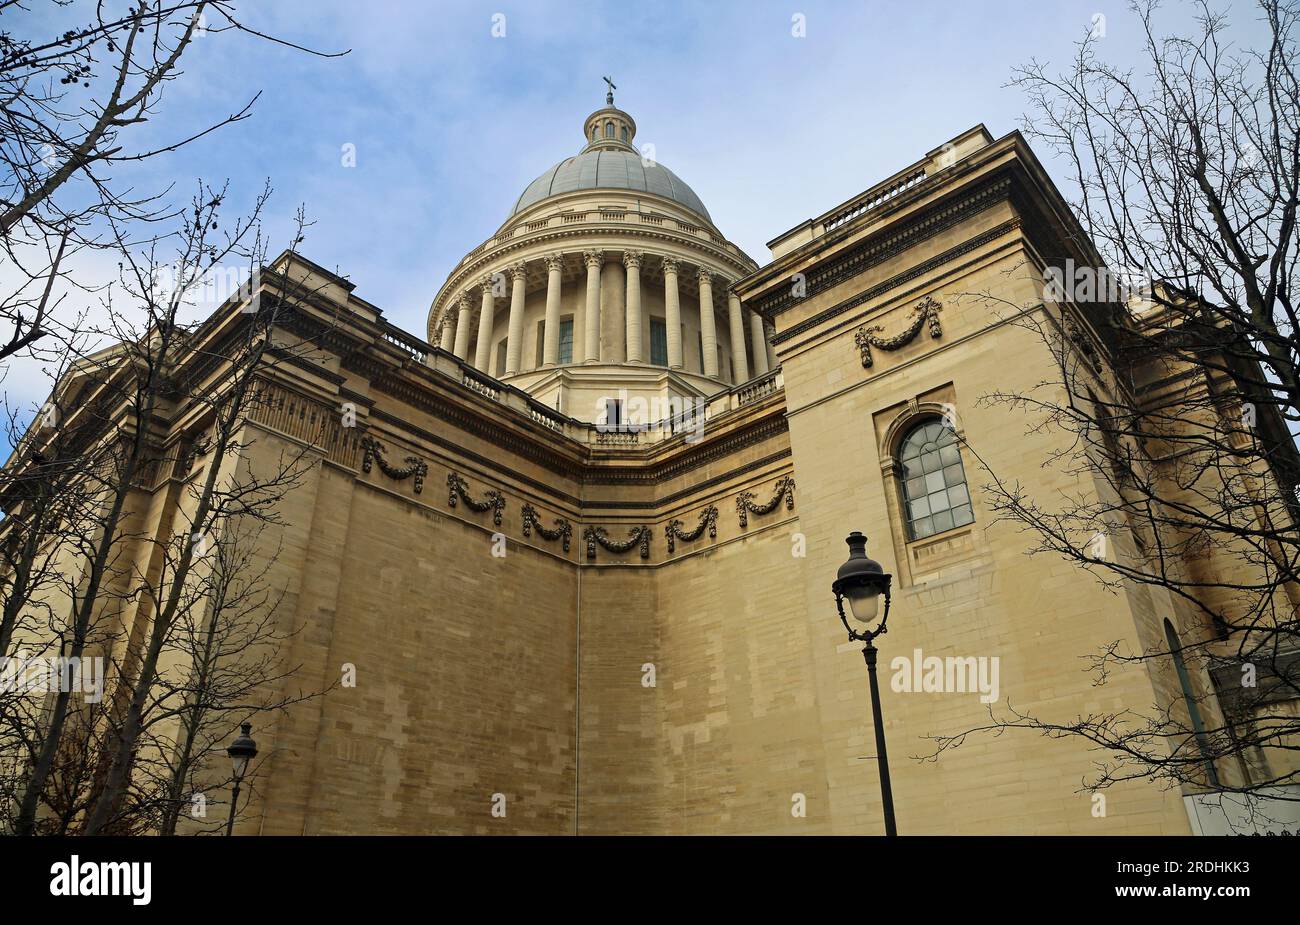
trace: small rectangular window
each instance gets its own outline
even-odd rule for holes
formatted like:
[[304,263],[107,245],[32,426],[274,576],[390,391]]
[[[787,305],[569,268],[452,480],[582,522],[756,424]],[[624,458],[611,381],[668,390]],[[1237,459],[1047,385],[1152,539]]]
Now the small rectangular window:
[[544,329],[545,325],[544,321],[538,321],[536,328],[535,357],[535,363],[534,368],[542,368],[544,361]]
[[574,324],[572,315],[560,319],[558,364],[571,364],[573,360],[573,330]]
[[666,332],[666,323],[664,319],[650,318],[650,361],[652,365],[667,366],[668,362]]
[[507,342],[503,339],[497,346],[496,361],[496,376],[499,378],[505,375],[506,365]]

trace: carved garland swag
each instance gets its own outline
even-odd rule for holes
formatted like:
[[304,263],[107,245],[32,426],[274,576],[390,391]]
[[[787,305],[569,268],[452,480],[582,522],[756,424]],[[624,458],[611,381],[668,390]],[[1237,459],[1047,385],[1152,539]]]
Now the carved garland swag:
[[682,531],[683,521],[676,519],[669,522],[665,529],[668,550],[670,554],[674,552],[676,541],[690,542],[699,538],[707,527],[711,539],[716,539],[716,523],[719,511],[716,505],[709,505],[701,511],[699,521],[696,527],[688,532]]
[[749,515],[763,516],[774,511],[784,498],[787,510],[793,511],[795,482],[791,476],[784,476],[775,483],[773,497],[762,505],[754,503],[755,492],[747,490],[740,492],[736,497],[736,505],[739,518],[739,525],[742,529],[747,528]]
[[915,306],[910,322],[904,330],[890,337],[880,337],[883,326],[860,327],[855,334],[855,341],[860,351],[861,363],[864,369],[872,367],[874,361],[871,351],[872,347],[887,351],[895,351],[908,344],[917,337],[923,326],[927,325],[932,339],[939,339],[942,334],[939,313],[942,307],[940,303],[930,296]]
[[506,502],[504,494],[497,489],[488,489],[485,493],[483,501],[475,499],[469,494],[467,482],[455,472],[449,472],[447,479],[449,494],[449,507],[456,508],[458,501],[463,501],[470,510],[480,513],[493,509],[493,524],[499,527],[502,523],[502,517]]
[[650,550],[651,529],[647,524],[630,528],[629,537],[626,541],[615,541],[610,539],[606,530],[602,527],[586,527],[583,536],[586,546],[587,559],[594,559],[596,555],[596,545],[598,544],[609,552],[624,553],[639,545],[641,558],[645,559],[649,558]]
[[367,435],[360,440],[363,451],[362,471],[367,474],[371,472],[373,463],[378,463],[380,470],[390,478],[399,481],[412,477],[414,478],[413,487],[416,494],[421,494],[424,480],[428,472],[428,464],[420,457],[412,454],[404,458],[405,466],[394,466],[385,459],[383,445],[377,438]]
[[572,525],[567,519],[560,517],[554,518],[555,528],[549,529],[543,526],[540,516],[536,508],[530,503],[525,503],[521,510],[522,529],[524,537],[530,537],[534,528],[543,539],[550,541],[561,539],[564,552],[568,553],[570,549],[572,530]]

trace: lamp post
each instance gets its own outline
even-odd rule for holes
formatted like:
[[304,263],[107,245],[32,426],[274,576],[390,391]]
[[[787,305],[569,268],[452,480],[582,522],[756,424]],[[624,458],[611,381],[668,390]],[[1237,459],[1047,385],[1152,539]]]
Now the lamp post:
[[227,747],[227,753],[231,760],[233,772],[233,786],[231,806],[226,831],[227,836],[232,835],[241,783],[250,762],[257,754],[256,742],[251,738],[251,723],[241,723],[241,734]]
[[[889,613],[891,575],[884,572],[880,563],[868,558],[865,551],[866,538],[861,532],[853,531],[846,540],[850,550],[849,558],[839,569],[832,587],[839,616],[851,641],[865,641],[863,652],[868,670],[886,836],[897,836],[877,676],[877,653],[873,639],[886,633],[886,623]],[[843,607],[846,598],[855,621],[864,627],[859,631],[850,626]],[[880,600],[883,595],[884,607],[881,614]]]

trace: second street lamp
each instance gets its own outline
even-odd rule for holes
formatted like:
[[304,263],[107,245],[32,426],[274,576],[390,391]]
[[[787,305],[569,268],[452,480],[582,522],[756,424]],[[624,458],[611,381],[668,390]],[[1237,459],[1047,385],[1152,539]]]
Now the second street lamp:
[[257,754],[256,744],[251,735],[251,723],[241,723],[241,734],[227,747],[227,753],[232,762],[233,784],[231,805],[226,832],[227,837],[232,834],[241,782],[251,761]]
[[[832,587],[839,616],[851,641],[865,641],[863,652],[868,669],[886,836],[897,835],[877,677],[877,653],[873,639],[884,634],[889,613],[891,575],[884,572],[881,564],[867,557],[865,550],[866,536],[854,530],[846,540],[850,550],[849,558],[839,569]],[[844,607],[846,599],[854,620],[864,628],[859,631],[850,626]],[[880,605],[883,596],[883,613]]]

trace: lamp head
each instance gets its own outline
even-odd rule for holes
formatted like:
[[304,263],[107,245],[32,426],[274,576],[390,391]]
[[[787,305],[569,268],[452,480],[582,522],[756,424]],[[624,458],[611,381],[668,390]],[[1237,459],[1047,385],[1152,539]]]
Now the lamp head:
[[251,723],[241,723],[241,734],[227,747],[227,753],[231,760],[235,780],[239,781],[243,779],[249,763],[257,754],[256,742],[251,737]]
[[[873,636],[884,631],[889,609],[889,589],[892,576],[884,571],[880,563],[867,557],[865,550],[866,538],[860,531],[853,531],[846,540],[850,550],[849,557],[839,569],[831,588],[839,603],[847,599],[854,620],[868,627],[868,632]],[[881,615],[880,600],[883,594],[885,605]],[[871,629],[879,616],[879,625]]]

